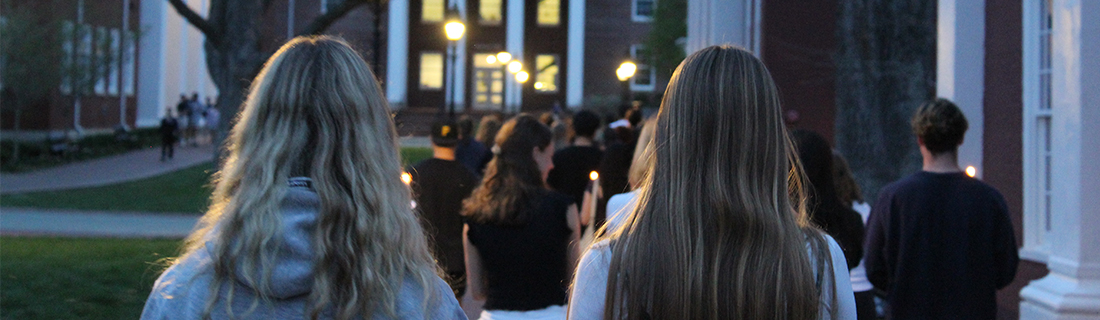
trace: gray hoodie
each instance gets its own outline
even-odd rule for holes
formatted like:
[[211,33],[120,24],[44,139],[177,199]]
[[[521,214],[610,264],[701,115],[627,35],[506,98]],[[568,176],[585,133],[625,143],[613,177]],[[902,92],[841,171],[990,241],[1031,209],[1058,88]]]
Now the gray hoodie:
[[[293,178],[282,207],[283,239],[271,277],[269,303],[260,301],[251,313],[246,313],[256,299],[256,290],[241,281],[234,284],[233,310],[236,319],[301,319],[309,317],[305,312],[312,283],[313,270],[311,238],[320,205],[319,196],[308,187],[309,181],[303,178]],[[212,262],[208,244],[207,249],[202,249],[165,271],[156,282],[144,308],[141,319],[200,319],[206,303],[213,277]],[[436,278],[433,288],[427,289],[434,291],[434,301],[430,301],[427,308],[422,308],[422,299],[426,290],[410,277],[405,277],[396,301],[396,319],[467,319],[449,287],[442,279]],[[216,319],[229,319],[225,298],[219,298],[210,317]],[[372,319],[392,319],[384,314],[376,314]],[[223,284],[220,297],[225,297],[229,286]]]

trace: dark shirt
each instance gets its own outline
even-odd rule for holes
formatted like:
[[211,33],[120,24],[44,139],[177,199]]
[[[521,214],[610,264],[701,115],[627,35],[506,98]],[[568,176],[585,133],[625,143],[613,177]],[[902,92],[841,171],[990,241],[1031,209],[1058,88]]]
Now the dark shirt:
[[474,139],[465,139],[460,141],[456,148],[455,153],[456,161],[464,165],[473,172],[481,175],[488,160],[492,155],[488,148],[480,142]]
[[554,168],[548,173],[547,182],[552,188],[573,198],[574,203],[581,204],[585,190],[590,181],[590,172],[598,170],[604,153],[596,146],[570,146],[556,152],[553,157]]
[[887,319],[993,319],[996,315],[996,291],[1012,282],[1018,262],[1017,248],[1004,197],[989,185],[960,173],[932,173],[921,171],[885,187],[874,204],[868,223],[865,244],[866,274],[874,286],[887,292]]
[[568,225],[566,215],[569,205],[573,204],[571,198],[563,194],[548,191],[541,195],[527,214],[527,221],[519,226],[515,226],[469,222],[468,239],[478,250],[485,275],[487,288],[486,310],[535,310],[566,303],[566,292],[570,279],[571,268],[567,264],[567,252],[572,231]]
[[600,180],[600,186],[603,196],[597,201],[597,211],[593,218],[593,222],[596,228],[601,227],[606,219],[606,208],[608,200],[614,195],[631,191],[629,183],[629,170],[632,164],[633,156],[635,149],[635,143],[615,142],[608,146],[603,159],[599,166]]
[[179,127],[178,122],[175,118],[167,117],[162,119],[159,129],[162,139],[163,143],[170,143],[175,142],[176,138],[176,133]]
[[454,277],[460,277],[465,275],[464,250],[462,242],[463,220],[461,214],[462,202],[479,183],[475,174],[458,162],[429,158],[415,165],[408,171],[412,177],[412,190],[423,225],[432,242],[432,248],[441,268]]

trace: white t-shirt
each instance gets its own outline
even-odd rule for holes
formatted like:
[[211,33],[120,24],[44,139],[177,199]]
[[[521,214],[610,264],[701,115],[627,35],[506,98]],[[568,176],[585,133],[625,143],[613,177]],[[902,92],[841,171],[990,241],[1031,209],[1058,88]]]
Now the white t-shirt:
[[607,208],[607,216],[606,223],[608,232],[615,230],[620,226],[624,224],[628,216],[633,213],[633,210],[637,204],[637,200],[640,194],[640,190],[636,190],[626,193],[617,194],[608,199]]
[[[873,286],[869,281],[866,275],[865,263],[862,259],[857,267],[851,269],[850,276],[853,292],[862,292],[872,290]],[[866,224],[870,211],[870,206],[863,202],[853,202],[852,209],[861,215],[863,223]]]
[[[606,240],[595,245],[585,253],[578,266],[572,292],[569,301],[569,319],[603,319],[609,269],[612,252]],[[835,282],[838,319],[857,319],[854,295],[850,283],[844,255],[840,247],[832,237],[824,235],[829,245],[833,267],[833,278]],[[831,290],[824,290],[826,294],[822,297],[821,312],[821,319],[833,319],[829,313],[829,304],[831,300]]]

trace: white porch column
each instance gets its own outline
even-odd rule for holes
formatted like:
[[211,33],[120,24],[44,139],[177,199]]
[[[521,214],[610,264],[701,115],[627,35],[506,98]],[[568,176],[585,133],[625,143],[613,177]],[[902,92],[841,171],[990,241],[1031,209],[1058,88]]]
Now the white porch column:
[[689,54],[711,45],[730,44],[736,45],[749,50],[759,56],[761,52],[760,40],[762,4],[760,0],[688,0],[687,6],[687,43],[685,50]]
[[[505,47],[508,52],[512,54],[513,58],[519,61],[523,64],[523,69],[529,73],[535,61],[526,61],[524,58],[524,43],[525,1],[514,0],[512,1],[507,1],[507,7],[505,20],[506,26]],[[510,112],[519,112],[522,100],[522,86],[517,82],[512,74],[505,74],[505,84],[507,88],[505,91],[505,105],[504,109]]]
[[566,107],[570,109],[580,109],[583,104],[583,83],[584,79],[583,74],[584,60],[585,10],[586,0],[569,0],[568,43],[567,47],[566,72]]
[[981,177],[983,172],[982,167],[984,114],[983,107],[984,83],[984,67],[985,1],[961,0],[939,0],[937,10],[938,14],[936,95],[951,100],[962,110],[968,121],[969,125],[963,144],[958,149],[959,165],[964,169],[970,166],[976,167],[976,177]]
[[1053,199],[1048,266],[1050,274],[1043,278],[1032,282],[1021,291],[1021,319],[1100,319],[1100,195],[1100,124],[1100,52],[1100,15],[1100,2],[1088,0],[1055,0],[1053,5],[1052,74],[1052,189]]
[[169,8],[166,1],[150,0],[142,0],[140,4],[140,22],[139,27],[134,29],[141,30],[141,37],[137,40],[138,52],[137,62],[136,87],[137,114],[135,121],[135,125],[140,128],[157,126],[166,109],[169,105],[165,103],[167,99],[163,82],[166,75],[165,70],[165,53],[167,29],[166,22]]
[[386,95],[391,107],[396,110],[405,107],[407,90],[408,62],[409,0],[390,0],[388,11],[387,63],[386,70]]

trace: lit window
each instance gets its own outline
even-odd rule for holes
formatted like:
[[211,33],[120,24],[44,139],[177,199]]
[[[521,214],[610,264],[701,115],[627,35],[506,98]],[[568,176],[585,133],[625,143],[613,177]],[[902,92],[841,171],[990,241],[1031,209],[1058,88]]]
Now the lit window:
[[434,90],[441,89],[443,85],[443,73],[444,63],[443,54],[436,52],[426,52],[421,53],[420,66],[420,89]]
[[655,0],[632,0],[632,20],[636,22],[645,22],[652,21],[653,15],[656,8]]
[[444,0],[424,0],[422,8],[422,22],[441,22],[444,20],[445,12],[445,5]]
[[502,0],[481,0],[479,9],[480,17],[480,21],[482,24],[493,25],[497,25],[501,23],[502,19]]
[[638,91],[653,91],[656,80],[656,70],[649,65],[650,58],[647,50],[641,45],[633,45],[631,48],[631,56],[633,61],[637,66],[637,70],[631,81],[631,90]]
[[560,0],[539,0],[537,8],[537,23],[541,26],[556,26],[560,24]]
[[559,66],[557,57],[554,55],[536,55],[536,74],[534,88],[535,86],[536,91],[545,92],[556,92],[558,89],[558,82]]

